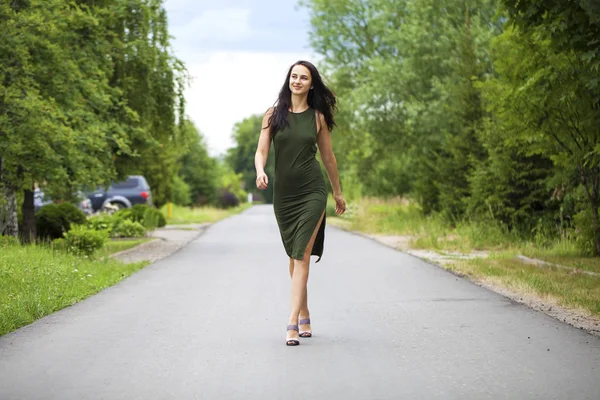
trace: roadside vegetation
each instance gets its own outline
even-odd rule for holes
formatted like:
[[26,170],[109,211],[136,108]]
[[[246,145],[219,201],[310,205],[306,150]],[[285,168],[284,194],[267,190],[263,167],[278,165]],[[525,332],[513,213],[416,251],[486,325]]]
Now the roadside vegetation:
[[[174,205],[172,208],[172,217],[167,220],[169,225],[188,224],[213,223],[224,218],[241,212],[252,206],[246,202],[235,207],[226,209],[208,206],[200,207],[186,207]],[[167,206],[165,206],[160,210],[166,215],[167,213]]]
[[600,257],[585,255],[576,228],[564,228],[552,236],[543,231],[530,235],[520,235],[493,221],[462,221],[454,226],[439,215],[425,215],[418,205],[401,198],[387,200],[362,198],[352,203],[347,216],[337,217],[330,209],[328,222],[340,228],[375,235],[384,235],[401,238],[403,246],[399,249],[410,252],[414,250],[428,250],[446,256],[445,262],[436,262],[445,268],[475,281],[489,283],[524,295],[531,296],[572,309],[584,314],[600,317]]
[[[57,209],[68,209],[70,217],[82,222],[80,215],[70,207],[54,208],[53,218],[39,219],[39,231],[48,233],[44,238],[25,244],[12,237],[0,237],[0,336],[79,301],[111,286],[147,265],[147,262],[124,263],[111,257],[115,253],[129,249],[153,239],[147,235],[153,230],[165,226],[167,221],[159,210],[147,206],[137,205],[130,209],[124,209],[112,214],[99,214],[83,219],[83,223],[74,224],[65,213],[55,213]],[[177,223],[213,222],[246,209],[248,204],[225,210],[212,207],[201,207],[194,209],[179,206],[174,208],[173,219]]]

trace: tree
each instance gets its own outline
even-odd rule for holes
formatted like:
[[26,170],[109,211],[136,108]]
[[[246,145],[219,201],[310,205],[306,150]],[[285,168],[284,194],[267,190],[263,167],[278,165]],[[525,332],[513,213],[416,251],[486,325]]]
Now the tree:
[[[596,254],[600,256],[600,229],[598,211],[600,204],[600,155],[598,144],[600,137],[600,113],[595,90],[590,89],[588,81],[593,65],[587,63],[585,53],[574,51],[557,52],[553,46],[551,36],[544,26],[540,26],[525,32],[516,27],[507,29],[494,43],[496,69],[502,78],[492,79],[488,82],[489,99],[496,116],[512,134],[507,140],[510,145],[522,147],[521,153],[528,156],[542,155],[551,159],[556,167],[567,180],[575,173],[584,189],[591,216]],[[568,187],[571,182],[562,182]]]
[[184,104],[182,92],[186,74],[181,63],[170,54],[166,16],[160,0],[93,0],[71,2],[63,0],[32,0],[0,3],[0,20],[4,29],[0,50],[0,90],[3,95],[0,101],[0,176],[6,200],[0,214],[1,226],[6,234],[16,235],[16,195],[25,190],[24,220],[29,227],[33,216],[33,184],[38,181],[53,197],[68,198],[79,188],[107,185],[113,180],[135,173],[145,174],[156,193],[157,204],[170,197],[175,165],[171,157],[182,145],[176,126],[178,112],[180,123]]
[[219,170],[217,160],[209,156],[207,147],[201,134],[196,128],[192,122],[186,119],[183,124],[182,133],[185,137],[188,144],[188,149],[182,159],[179,174],[187,184],[190,190],[192,204],[199,205],[209,203],[214,203],[218,186]]
[[311,0],[303,3],[310,8],[312,25],[311,40],[314,48],[324,56],[323,64],[340,98],[340,123],[342,134],[334,138],[334,146],[343,149],[343,157],[340,161],[340,174],[344,181],[361,182],[362,192],[385,196],[413,194],[428,212],[445,208],[447,214],[460,216],[465,208],[462,199],[469,190],[468,178],[474,161],[482,156],[476,133],[483,114],[475,81],[486,77],[492,71],[487,47],[490,39],[500,31],[501,24],[494,19],[497,7],[495,0],[456,0],[434,1],[379,0],[366,2],[351,0]]
[[[111,156],[116,152],[130,152],[125,138],[113,129],[112,113],[129,113],[128,106],[112,102],[115,90],[108,85],[110,62],[106,57],[107,50],[106,32],[93,15],[78,7],[74,7],[61,0],[32,0],[27,2],[18,1],[0,4],[0,19],[4,28],[0,49],[0,90],[3,94],[0,104],[0,174],[8,202],[3,216],[8,223],[4,228],[4,234],[16,235],[16,195],[22,190],[32,191],[34,182],[58,184],[68,187],[108,180],[115,172]],[[31,203],[24,207],[25,219],[31,218],[33,196],[25,196]]]
[[[226,157],[227,164],[232,168],[234,172],[242,175],[243,188],[248,192],[255,193],[260,192],[256,188],[256,173],[254,160],[262,124],[263,116],[259,115],[254,115],[236,123],[232,135],[235,142],[236,146],[228,150]],[[271,146],[265,170],[272,184],[274,177],[274,155],[273,146]],[[261,193],[267,203],[272,203],[273,191],[273,186],[271,183],[266,190]]]

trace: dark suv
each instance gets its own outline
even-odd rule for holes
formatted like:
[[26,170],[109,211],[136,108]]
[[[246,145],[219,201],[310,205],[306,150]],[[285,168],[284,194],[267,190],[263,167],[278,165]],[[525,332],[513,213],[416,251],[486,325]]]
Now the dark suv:
[[120,208],[130,208],[136,204],[141,204],[152,205],[152,197],[150,188],[146,180],[143,176],[129,176],[125,181],[119,182],[113,182],[107,191],[100,189],[92,193],[88,193],[87,196],[91,201],[94,212],[102,209],[105,204],[109,203]]

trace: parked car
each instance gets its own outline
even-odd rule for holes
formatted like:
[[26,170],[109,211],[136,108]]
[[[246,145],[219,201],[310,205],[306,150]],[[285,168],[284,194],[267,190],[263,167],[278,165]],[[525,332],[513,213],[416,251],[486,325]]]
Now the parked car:
[[93,211],[95,212],[105,208],[105,205],[110,204],[119,208],[130,208],[136,204],[141,204],[152,205],[152,196],[150,188],[146,180],[143,176],[129,176],[125,181],[117,182],[113,182],[107,190],[100,188],[93,192],[86,195],[91,202]]
[[[36,188],[34,191],[34,212],[37,212],[45,205],[54,203],[54,201],[40,189]],[[83,211],[87,215],[92,214],[92,203],[82,192],[78,192],[76,196],[78,199],[76,203],[77,207]]]

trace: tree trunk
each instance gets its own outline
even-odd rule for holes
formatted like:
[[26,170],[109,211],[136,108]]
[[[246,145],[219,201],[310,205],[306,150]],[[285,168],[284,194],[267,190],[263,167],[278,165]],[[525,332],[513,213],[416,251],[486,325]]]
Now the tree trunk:
[[23,221],[21,229],[21,239],[24,243],[28,243],[35,240],[36,236],[36,224],[35,220],[34,199],[34,191],[28,189],[24,191],[24,201],[22,207]]
[[1,218],[0,221],[1,234],[9,236],[17,237],[18,235],[17,199],[16,192],[13,187],[9,186],[4,186],[4,194],[6,203],[3,209],[0,213]]

